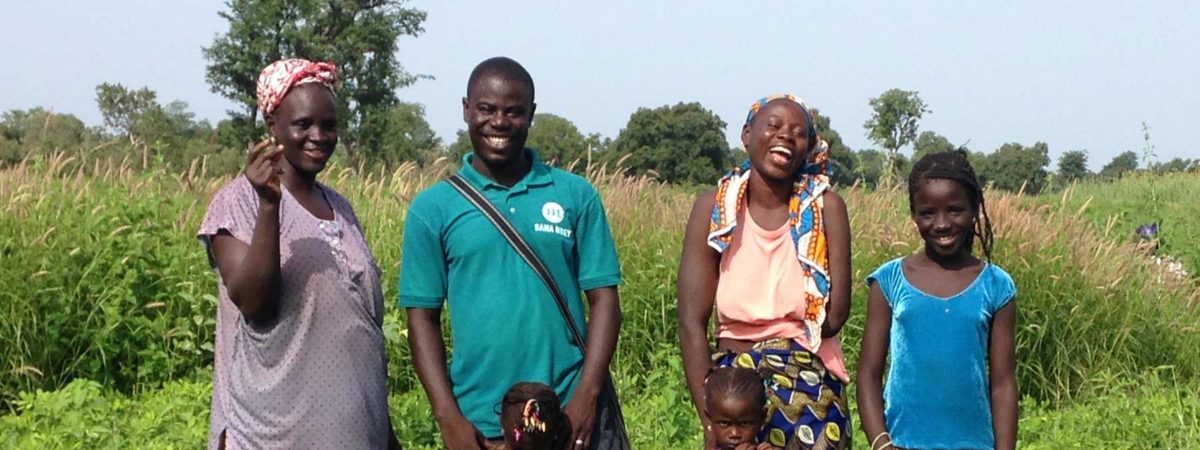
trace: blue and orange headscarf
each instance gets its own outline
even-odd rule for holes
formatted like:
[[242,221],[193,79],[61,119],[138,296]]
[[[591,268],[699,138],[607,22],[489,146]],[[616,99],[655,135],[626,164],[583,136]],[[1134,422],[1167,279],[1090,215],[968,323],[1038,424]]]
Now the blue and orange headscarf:
[[[828,276],[828,251],[823,220],[823,193],[830,188],[831,168],[828,159],[828,144],[816,134],[813,115],[802,99],[790,94],[778,94],[763,98],[752,104],[746,118],[746,125],[750,124],[756,115],[768,102],[778,99],[786,99],[796,103],[809,119],[809,139],[816,139],[803,167],[796,174],[788,207],[789,215],[788,223],[798,259],[808,277],[805,283],[804,308],[801,313],[808,344],[812,351],[817,351],[821,341],[821,327],[825,319],[825,308],[830,288]],[[738,211],[745,203],[745,196],[751,169],[750,161],[746,160],[720,179],[717,186],[716,199],[710,222],[709,245],[719,253],[724,252],[732,241],[737,224]]]
[[294,86],[310,83],[318,83],[333,91],[337,78],[336,67],[331,63],[294,58],[276,61],[264,68],[257,79],[256,92],[257,107],[265,114],[270,114],[279,106],[285,96]]

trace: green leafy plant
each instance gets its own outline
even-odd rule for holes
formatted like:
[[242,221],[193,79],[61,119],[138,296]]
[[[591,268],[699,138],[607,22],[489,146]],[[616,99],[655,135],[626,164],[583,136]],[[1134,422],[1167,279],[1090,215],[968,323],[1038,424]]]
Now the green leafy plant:
[[[125,166],[72,162],[62,156],[19,164],[0,173],[0,253],[7,269],[0,273],[0,363],[0,444],[7,448],[196,448],[206,437],[217,281],[194,234],[209,199],[230,178],[193,171],[134,171]],[[1200,370],[1200,319],[1189,302],[1197,294],[1193,282],[1161,277],[1159,269],[1114,229],[1133,217],[1105,215],[1144,200],[1143,184],[1134,176],[1117,183],[1083,183],[1062,196],[1036,198],[989,192],[988,205],[997,230],[996,263],[1006,268],[1018,283],[1018,378],[1022,393],[1022,446],[1070,449],[1069,441],[1114,443],[1117,431],[1087,432],[1112,420],[1141,427],[1167,427],[1158,441],[1137,429],[1140,441],[1124,448],[1183,448],[1200,430],[1195,419]],[[695,191],[593,165],[582,170],[601,191],[618,246],[625,282],[621,289],[624,324],[613,370],[636,449],[698,448],[700,425],[684,386],[677,346],[675,282],[683,225]],[[421,189],[446,176],[453,166],[443,162],[420,168],[410,162],[393,169],[363,169],[334,164],[321,177],[354,203],[383,272],[388,305],[383,326],[389,358],[389,402],[396,430],[409,449],[437,448],[440,443],[430,409],[412,368],[403,314],[394,304],[402,231],[408,202]],[[868,191],[852,188],[840,190],[849,207],[854,249],[852,278],[859,281],[886,260],[918,250],[920,242],[910,225],[903,189]],[[1162,247],[1194,259],[1200,234],[1182,224],[1200,212],[1183,200],[1200,195],[1200,178],[1178,173],[1157,181],[1163,199],[1179,199],[1163,205],[1167,230],[1179,230]],[[852,315],[841,335],[849,367],[855,367],[864,318],[866,289],[854,284]],[[1139,417],[1123,420],[1125,411],[1134,411]]]

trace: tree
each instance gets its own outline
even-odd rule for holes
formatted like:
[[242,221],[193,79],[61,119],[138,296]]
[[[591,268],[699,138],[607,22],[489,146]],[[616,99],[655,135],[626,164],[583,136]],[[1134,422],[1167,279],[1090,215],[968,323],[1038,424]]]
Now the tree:
[[135,91],[126,88],[120,84],[102,83],[96,87],[97,96],[96,100],[104,125],[118,134],[133,137],[135,125],[141,122],[143,118],[153,110],[160,108],[156,98],[156,93],[145,87]]
[[627,155],[626,166],[629,172],[642,175],[652,171],[662,180],[675,183],[711,184],[717,180],[729,164],[728,144],[723,133],[726,123],[713,113],[694,102],[659,107],[654,109],[641,108],[632,114],[627,124],[606,153],[610,162]]
[[147,88],[132,90],[118,84],[103,83],[97,87],[97,104],[106,126],[119,136],[127,137],[134,151],[140,155],[143,167],[147,167],[152,157],[156,163],[163,163],[184,168],[195,158],[211,154],[218,149],[214,138],[213,129],[207,121],[195,121],[193,112],[189,112],[187,102],[174,101],[164,106],[159,103],[155,92]]
[[[255,94],[257,75],[268,64],[285,56],[335,62],[339,71],[340,86],[337,101],[343,125],[340,142],[353,153],[361,148],[370,157],[381,145],[388,121],[378,117],[389,115],[397,102],[396,89],[412,84],[418,77],[406,72],[396,58],[397,42],[400,36],[416,36],[423,32],[422,24],[426,18],[426,12],[402,6],[406,0],[227,0],[227,10],[218,14],[229,23],[228,33],[217,37],[203,52],[207,61],[206,78],[212,90],[243,106],[244,113],[230,111],[231,117],[252,125],[258,121]],[[254,139],[254,134],[242,137],[242,143]]]
[[95,133],[88,129],[84,123],[73,115],[54,113],[39,107],[25,110],[10,110],[0,115],[0,166],[18,163],[25,158],[34,154],[48,154],[52,152],[63,152],[74,153],[79,151],[84,142],[96,138]]
[[1127,151],[1118,155],[1102,168],[1099,175],[1103,177],[1121,177],[1125,174],[1137,170],[1138,166],[1138,155],[1132,151]]
[[451,158],[456,162],[461,160],[464,155],[473,152],[473,145],[470,140],[469,136],[465,130],[458,130],[456,134],[456,140],[447,150],[447,156]]
[[[535,115],[532,125],[528,133],[527,146],[536,149],[540,158],[548,163],[553,162],[560,167],[566,167],[575,161],[588,158],[588,141],[573,123],[562,117],[547,113],[540,113]],[[593,147],[592,151],[598,150]]]
[[870,187],[874,187],[878,186],[879,181],[886,168],[886,157],[885,153],[875,149],[864,149],[854,153],[856,161],[855,168],[855,176],[864,185]]
[[174,144],[198,136],[211,130],[211,126],[206,121],[196,122],[186,102],[174,101],[164,106],[158,103],[156,93],[146,87],[136,90],[131,90],[119,84],[103,83],[97,86],[97,105],[105,125],[117,134],[129,137],[133,143],[139,141],[148,144],[159,142]]
[[216,140],[219,145],[225,148],[234,149],[247,149],[252,142],[261,141],[264,137],[264,130],[260,127],[256,126],[249,122],[250,118],[239,114],[233,114],[229,117],[219,121],[216,127]]
[[903,155],[899,154],[889,158],[888,153],[875,149],[866,149],[851,153],[855,161],[854,180],[867,187],[876,188],[882,183],[885,175],[890,170],[895,174],[897,167],[906,173],[911,162]]
[[413,161],[423,165],[429,161],[422,161],[422,155],[427,154],[430,150],[439,148],[442,144],[441,140],[431,128],[425,117],[424,107],[419,103],[398,102],[387,115],[374,117],[385,121],[379,147],[374,152],[374,160],[390,165],[397,165],[405,161]]
[[585,141],[591,152],[592,153],[590,161],[584,161],[593,164],[598,164],[603,162],[608,149],[612,146],[613,138],[606,137],[598,133],[591,133],[586,136]]
[[1046,168],[1049,164],[1048,145],[1038,141],[1032,146],[1026,147],[1016,143],[1006,143],[987,157],[988,161],[987,166],[990,181],[994,187],[1011,191],[1018,191],[1024,188],[1023,192],[1029,194],[1037,194],[1044,188],[1048,174]]
[[968,153],[968,162],[972,167],[981,186],[986,186],[990,184],[993,178],[991,161],[988,155],[982,152],[974,152],[962,147]]
[[201,136],[212,131],[211,125],[206,121],[195,121],[195,113],[190,113],[188,103],[177,100],[164,105],[155,104],[141,117],[139,122],[134,124],[133,132],[143,137],[149,142],[162,142],[175,143]]
[[1158,173],[1189,172],[1197,170],[1200,166],[1200,160],[1194,159],[1185,159],[1176,157],[1165,163],[1159,163],[1154,165],[1153,170]]
[[728,152],[727,159],[730,163],[730,165],[734,165],[739,164],[744,161],[748,158],[748,154],[746,153],[744,148],[738,147],[731,147]]
[[1092,175],[1087,166],[1087,155],[1086,151],[1078,150],[1071,150],[1063,153],[1060,157],[1058,165],[1058,177],[1065,183],[1070,183],[1088,177]]
[[41,145],[63,149],[77,146],[90,137],[86,125],[78,118],[69,114],[58,114],[38,107],[25,110],[10,110],[0,115],[0,138],[13,141],[18,144],[25,145]]
[[908,157],[903,154],[897,153],[888,162],[888,163],[892,171],[891,173],[903,179],[906,179],[911,170],[914,161],[909,159]]
[[950,142],[947,138],[933,131],[923,131],[916,139],[913,145],[914,150],[912,160],[914,163],[926,155],[934,153],[954,151],[958,148]]
[[828,155],[832,172],[831,180],[833,184],[847,186],[852,185],[858,178],[855,172],[857,162],[852,150],[844,143],[839,133],[830,126],[830,118],[821,114],[815,108],[812,112],[814,119],[814,125],[818,134],[828,145]]
[[915,140],[918,129],[918,120],[926,113],[930,112],[919,96],[917,91],[906,91],[898,89],[891,89],[868,101],[874,111],[871,118],[864,123],[864,128],[868,131],[866,136],[886,150],[890,157],[888,161],[894,160],[900,149]]

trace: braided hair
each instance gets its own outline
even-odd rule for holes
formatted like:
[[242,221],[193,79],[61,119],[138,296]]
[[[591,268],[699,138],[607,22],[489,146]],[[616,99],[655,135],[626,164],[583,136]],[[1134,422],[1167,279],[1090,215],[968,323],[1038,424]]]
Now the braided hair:
[[765,408],[767,401],[767,396],[762,379],[755,370],[746,368],[728,367],[710,369],[705,385],[706,402],[710,405],[716,395],[738,398],[751,398],[759,408]]
[[968,249],[972,248],[975,236],[979,237],[981,246],[987,259],[991,259],[994,240],[992,226],[986,207],[982,187],[969,160],[967,151],[961,148],[953,151],[931,153],[924,156],[914,164],[908,178],[908,192],[910,213],[915,212],[914,199],[922,181],[930,179],[947,179],[957,182],[967,190],[973,212],[974,232],[967,240],[966,245]]
[[561,409],[559,397],[551,387],[542,383],[522,382],[514,385],[506,392],[501,405],[500,418],[508,450],[527,450],[558,449],[562,447],[569,435],[568,424]]

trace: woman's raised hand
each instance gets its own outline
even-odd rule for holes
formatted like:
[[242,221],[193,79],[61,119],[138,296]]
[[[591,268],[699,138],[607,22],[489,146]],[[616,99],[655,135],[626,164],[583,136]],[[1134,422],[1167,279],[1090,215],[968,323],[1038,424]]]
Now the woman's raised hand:
[[282,145],[273,145],[268,139],[251,146],[249,153],[246,168],[244,172],[249,181],[262,200],[272,203],[279,203],[281,196],[280,175],[282,171],[280,159],[282,152]]

